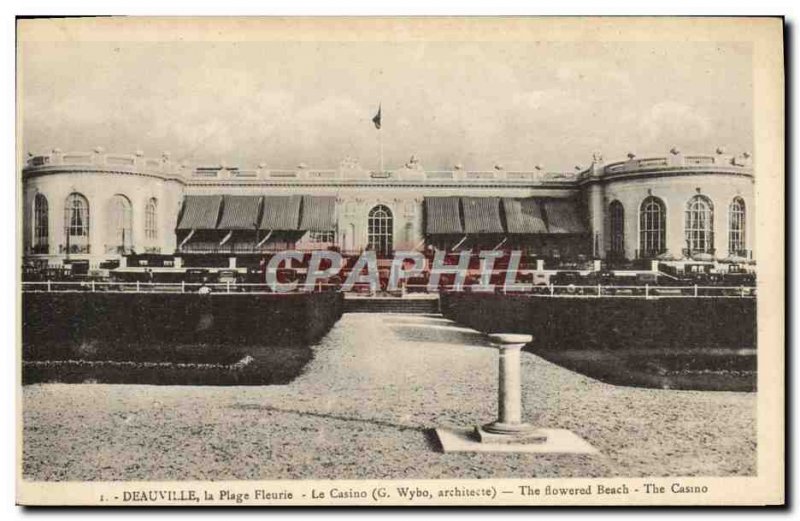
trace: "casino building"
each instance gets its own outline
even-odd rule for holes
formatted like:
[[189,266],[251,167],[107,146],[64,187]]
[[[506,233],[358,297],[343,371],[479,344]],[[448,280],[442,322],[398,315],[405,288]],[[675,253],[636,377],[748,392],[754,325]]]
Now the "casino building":
[[472,171],[457,166],[445,171],[426,170],[416,158],[395,170],[371,171],[348,159],[334,169],[320,170],[301,164],[293,169],[272,169],[262,164],[252,170],[222,165],[193,167],[171,161],[168,153],[159,158],[107,153],[99,147],[90,153],[66,153],[56,149],[45,155],[29,155],[22,171],[23,204],[22,245],[26,265],[55,266],[80,262],[95,268],[131,254],[173,256],[177,265],[247,266],[274,250],[332,248],[355,254],[370,248],[383,257],[399,250],[466,249],[520,249],[555,264],[577,258],[617,260],[754,258],[754,177],[750,154],[730,155],[720,148],[713,154],[688,155],[674,148],[663,156],[640,158],[630,153],[624,161],[607,163],[596,154],[588,167],[566,173],[547,172],[538,167],[525,171],[506,170],[500,165],[489,171]]

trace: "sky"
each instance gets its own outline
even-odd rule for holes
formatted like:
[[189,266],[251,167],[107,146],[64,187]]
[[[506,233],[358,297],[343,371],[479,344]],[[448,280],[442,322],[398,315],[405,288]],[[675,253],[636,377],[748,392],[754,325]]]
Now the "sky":
[[[498,164],[508,169],[532,169],[536,164],[549,171],[569,171],[589,164],[595,152],[609,161],[622,160],[629,151],[640,157],[665,154],[673,145],[686,152],[711,153],[720,146],[735,154],[753,149],[752,47],[739,43],[712,43],[450,42],[245,42],[65,42],[53,43],[23,43],[19,69],[23,152],[39,154],[57,147],[65,151],[88,151],[100,145],[110,152],[133,153],[139,149],[154,157],[168,150],[173,160],[196,165],[290,168],[302,163],[312,168],[336,168],[344,157],[356,158],[364,168],[378,168],[382,139],[386,169],[401,167],[414,154],[425,169],[489,169]],[[381,104],[383,128],[378,133],[371,121]]]

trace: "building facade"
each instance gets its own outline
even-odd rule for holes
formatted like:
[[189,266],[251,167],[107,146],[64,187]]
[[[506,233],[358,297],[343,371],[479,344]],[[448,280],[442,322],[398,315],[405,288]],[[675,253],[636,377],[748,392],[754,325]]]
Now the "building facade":
[[498,166],[488,171],[471,171],[458,167],[445,171],[426,170],[415,157],[396,170],[377,172],[362,168],[356,161],[344,160],[337,169],[320,170],[301,165],[293,169],[196,167],[175,163],[166,154],[159,158],[107,153],[101,147],[90,153],[64,153],[57,149],[46,155],[30,155],[22,171],[23,208],[22,241],[25,262],[52,266],[84,260],[93,267],[129,254],[256,256],[283,248],[309,249],[334,247],[353,254],[371,248],[383,256],[399,250],[515,248],[543,258],[660,259],[745,257],[754,260],[754,177],[749,154],[732,156],[719,149],[712,155],[685,155],[675,148],[663,156],[639,158],[630,153],[627,160],[608,163],[595,154],[589,167],[570,173],[554,173],[535,168],[529,171],[510,171]]

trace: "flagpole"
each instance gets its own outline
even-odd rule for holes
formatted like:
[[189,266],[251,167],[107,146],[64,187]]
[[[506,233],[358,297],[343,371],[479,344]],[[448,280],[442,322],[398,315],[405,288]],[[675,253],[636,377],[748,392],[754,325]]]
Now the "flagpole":
[[381,105],[379,102],[379,108],[377,114],[371,119],[374,125],[378,132],[379,140],[380,170],[381,175],[384,171],[383,150],[381,115]]

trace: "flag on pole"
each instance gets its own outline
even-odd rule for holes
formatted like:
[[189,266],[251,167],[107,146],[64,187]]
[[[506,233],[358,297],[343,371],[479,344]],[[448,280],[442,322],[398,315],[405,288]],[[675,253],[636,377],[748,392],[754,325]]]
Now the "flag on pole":
[[372,118],[372,122],[374,123],[376,129],[380,130],[381,128],[381,106],[379,103],[379,109],[376,115]]

